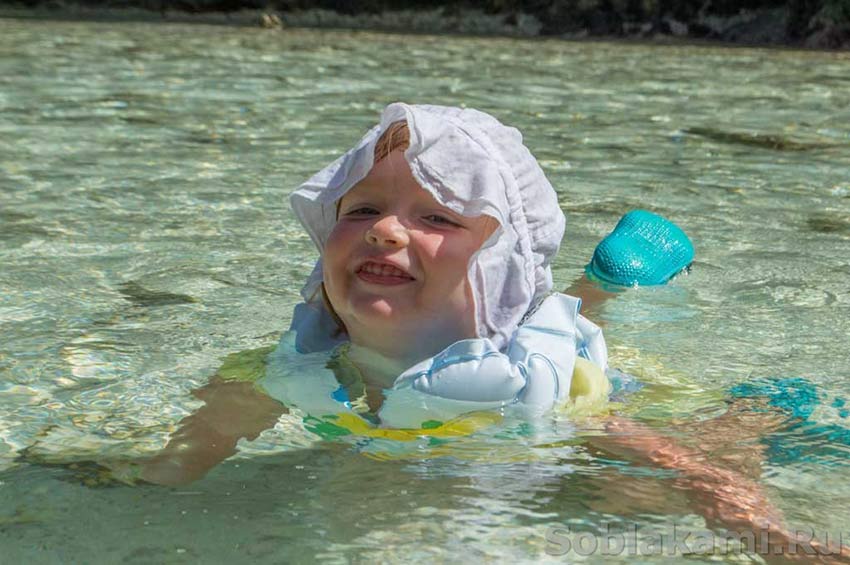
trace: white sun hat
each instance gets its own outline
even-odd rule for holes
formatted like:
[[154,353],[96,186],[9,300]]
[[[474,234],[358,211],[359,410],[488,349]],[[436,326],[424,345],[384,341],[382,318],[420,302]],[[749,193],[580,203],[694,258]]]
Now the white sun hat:
[[[499,227],[469,263],[468,276],[475,302],[477,337],[490,338],[499,350],[506,346],[526,313],[550,292],[553,284],[550,264],[556,255],[564,232],[565,220],[555,192],[533,155],[523,144],[521,132],[476,109],[395,103],[384,108],[379,125],[370,130],[353,148],[301,185],[290,197],[293,210],[321,253],[336,222],[336,202],[349,190],[366,176],[373,166],[375,145],[382,134],[395,122],[406,122],[411,141],[404,155],[415,180],[440,203],[458,214],[471,217],[487,214],[499,221]],[[341,340],[321,299],[322,263],[320,258],[301,292],[306,304],[296,310],[293,325],[299,332],[299,351],[324,349]]]

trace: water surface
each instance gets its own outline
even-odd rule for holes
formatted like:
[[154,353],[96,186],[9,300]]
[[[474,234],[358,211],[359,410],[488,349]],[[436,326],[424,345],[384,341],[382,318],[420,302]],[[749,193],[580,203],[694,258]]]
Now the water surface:
[[[676,434],[678,422],[717,415],[728,387],[754,377],[805,375],[831,398],[844,395],[850,382],[850,55],[837,53],[289,30],[279,31],[183,25],[65,23],[0,20],[0,469],[0,552],[11,562],[194,562],[383,559],[464,561],[473,558],[564,561],[545,554],[547,528],[567,524],[595,531],[612,522],[661,532],[675,521],[699,530],[705,525],[660,473],[599,459],[579,441],[541,447],[529,436],[462,441],[450,453],[375,459],[346,444],[318,442],[280,424],[193,486],[177,489],[152,486],[93,488],[67,462],[131,457],[158,450],[180,419],[200,405],[189,392],[209,380],[225,355],[275,343],[285,326],[316,253],[286,205],[289,191],[354,143],[390,101],[424,102],[478,107],[521,129],[560,195],[569,226],[554,274],[561,287],[579,275],[595,245],[622,213],[640,206],[666,215],[685,228],[698,248],[694,273],[666,287],[631,290],[600,312],[614,365],[636,374],[647,386],[622,409]],[[850,529],[848,470],[834,451],[804,460],[767,463],[761,480],[792,523],[837,531]],[[814,414],[817,421],[850,425],[827,403]],[[571,438],[573,424],[561,418],[552,429]]]

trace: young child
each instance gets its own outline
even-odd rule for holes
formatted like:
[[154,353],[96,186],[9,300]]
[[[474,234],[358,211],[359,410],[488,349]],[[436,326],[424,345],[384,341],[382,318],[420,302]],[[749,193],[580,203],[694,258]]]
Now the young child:
[[[353,149],[306,182],[291,196],[294,210],[322,255],[303,289],[304,303],[296,307],[292,327],[295,351],[302,354],[334,350],[335,358],[344,357],[362,373],[368,405],[377,412],[379,422],[390,427],[420,427],[405,411],[378,408],[400,390],[420,392],[419,405],[433,397],[480,404],[477,408],[517,403],[541,412],[568,400],[578,356],[593,363],[580,363],[585,393],[608,394],[603,372],[607,365],[606,349],[599,328],[579,314],[580,299],[552,292],[551,264],[563,237],[565,221],[553,189],[516,129],[504,126],[489,115],[470,109],[392,104],[384,110],[380,124],[365,135]],[[290,403],[315,405],[315,397],[297,400],[284,393]],[[275,387],[274,377],[263,380],[267,389]],[[456,404],[457,410],[469,412],[470,405]]]
[[[207,405],[186,419],[163,451],[143,464],[139,476],[155,483],[182,483],[200,477],[216,463],[233,454],[239,438],[253,439],[292,407],[314,417],[333,416],[335,424],[355,434],[396,439],[458,434],[475,427],[463,424],[464,415],[513,406],[537,414],[575,401],[579,396],[607,397],[607,353],[600,329],[579,314],[581,299],[554,292],[550,265],[559,248],[566,224],[555,193],[516,129],[505,126],[487,114],[470,109],[392,104],[383,111],[380,124],[368,132],[354,148],[306,182],[291,196],[294,211],[319,249],[320,258],[302,290],[304,302],[296,307],[292,325],[253,382],[217,378],[196,393]],[[678,472],[678,484],[690,490],[695,506],[712,522],[726,527],[755,529],[780,521],[755,482],[730,469],[712,465],[703,454],[679,446],[642,425],[620,418],[608,419],[609,434],[594,442],[609,452]],[[618,244],[608,241],[591,264],[590,274],[605,280],[606,254]],[[653,271],[654,281],[662,282],[686,266],[694,254],[686,249],[663,275]],[[781,547],[795,541],[792,535],[777,529],[769,547]],[[641,218],[627,217],[624,230],[638,229]],[[639,268],[640,260],[631,258],[627,268],[609,277]],[[605,298],[596,287],[591,298]]]
[[[608,397],[607,351],[599,328],[579,314],[580,299],[552,292],[551,261],[557,253],[566,224],[554,190],[516,130],[479,111],[456,108],[394,104],[386,108],[379,123],[354,148],[307,181],[292,196],[293,209],[319,249],[320,257],[302,290],[304,302],[296,306],[291,326],[265,361],[254,363],[257,354],[230,357],[209,384],[194,393],[206,405],[185,419],[164,450],[144,463],[140,476],[154,483],[190,482],[233,453],[240,438],[253,439],[292,407],[314,418],[331,417],[334,424],[356,434],[402,439],[467,432],[476,424],[457,420],[470,413],[486,414],[489,408],[517,407],[538,413],[580,397],[591,403]],[[604,252],[590,271],[593,277],[626,283],[606,261]],[[584,278],[575,286],[596,303],[610,296]],[[668,278],[690,262],[691,252],[685,263],[669,271]],[[641,264],[640,257],[629,256],[629,264]]]

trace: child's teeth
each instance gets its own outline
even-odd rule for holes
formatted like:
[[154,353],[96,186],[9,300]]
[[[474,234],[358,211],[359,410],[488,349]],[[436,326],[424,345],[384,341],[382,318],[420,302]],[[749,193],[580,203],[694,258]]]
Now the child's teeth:
[[382,276],[407,276],[404,272],[394,267],[387,265],[379,265],[369,264],[364,267],[363,270],[370,273],[375,274]]

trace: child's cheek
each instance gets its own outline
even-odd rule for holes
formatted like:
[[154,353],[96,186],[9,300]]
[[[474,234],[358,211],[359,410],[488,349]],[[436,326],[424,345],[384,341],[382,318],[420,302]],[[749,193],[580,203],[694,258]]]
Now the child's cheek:
[[349,256],[350,258],[353,245],[353,234],[350,234],[345,225],[341,224],[337,224],[330,234],[325,244],[323,254],[322,252],[325,274],[325,278],[332,277],[330,278],[338,277],[344,273]]
[[462,238],[444,237],[440,236],[428,242],[427,246],[429,261],[432,267],[432,275],[436,275],[441,282],[442,291],[448,293],[460,292],[466,295],[469,263],[472,256],[478,248],[475,243]]
[[444,239],[439,235],[431,234],[421,238],[420,238],[418,247],[429,257],[435,259],[435,260],[450,257],[451,249],[445,246]]
[[436,236],[428,245],[432,255],[438,260],[448,262],[459,262],[465,265],[478,248],[475,241],[469,241],[465,238]]
[[350,247],[355,241],[355,226],[348,222],[340,222],[336,224],[331,232],[325,245],[325,253],[332,253],[337,252],[341,248]]

